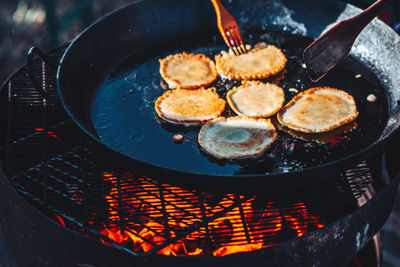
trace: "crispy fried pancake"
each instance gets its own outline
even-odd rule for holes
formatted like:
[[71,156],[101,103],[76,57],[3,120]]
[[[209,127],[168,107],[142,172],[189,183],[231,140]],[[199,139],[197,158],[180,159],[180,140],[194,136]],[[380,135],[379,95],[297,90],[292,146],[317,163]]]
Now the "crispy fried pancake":
[[217,70],[219,74],[235,80],[240,80],[263,79],[279,73],[285,67],[287,60],[285,56],[280,49],[272,45],[268,45],[265,47],[257,47],[248,52],[248,53],[237,56],[230,52],[229,53],[222,51],[220,55],[216,55],[215,58]]
[[286,127],[277,122],[275,123],[274,121],[274,124],[279,131],[282,131],[287,133],[293,136],[294,137],[307,142],[316,142],[322,144],[326,144],[330,142],[334,138],[343,134],[345,134],[357,129],[358,125],[356,121],[353,121],[349,123],[341,126],[330,131],[329,131],[322,133],[305,133],[293,130]]
[[204,123],[215,118],[219,117],[224,110],[226,102],[215,92],[215,88],[206,89],[204,88],[194,89],[190,90],[177,88],[179,89],[166,91],[165,93],[156,100],[155,107],[157,114],[162,118],[170,123],[179,124],[195,125]]
[[256,156],[262,154],[275,140],[277,136],[277,132],[275,128],[272,124],[269,119],[258,119],[241,116],[233,117],[227,119],[223,117],[218,118],[208,122],[202,126],[198,136],[198,141],[201,147],[210,154],[217,158],[226,159],[247,158]]
[[202,54],[189,54],[184,52],[179,54],[169,55],[164,59],[160,59],[160,73],[169,86],[169,87],[173,89],[177,88],[194,89],[211,84],[212,82],[216,80],[218,75],[216,69],[214,62],[209,58]]
[[284,102],[284,93],[282,88],[274,84],[264,83],[257,81],[243,81],[241,87],[235,87],[227,93],[227,100],[230,106],[236,114],[255,118],[268,117],[276,113],[282,106]]
[[279,122],[290,129],[306,133],[320,133],[329,131],[357,119],[358,113],[354,99],[351,95],[341,90],[327,87],[321,88],[312,88],[298,94],[284,107],[279,111],[277,117]]

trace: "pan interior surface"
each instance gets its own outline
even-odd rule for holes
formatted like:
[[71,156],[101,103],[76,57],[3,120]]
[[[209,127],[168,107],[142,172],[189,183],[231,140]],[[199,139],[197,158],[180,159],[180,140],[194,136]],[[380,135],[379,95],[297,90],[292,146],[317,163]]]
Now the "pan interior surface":
[[[351,94],[355,99],[359,115],[352,127],[357,127],[350,132],[300,135],[292,134],[279,130],[277,141],[262,155],[255,158],[236,160],[221,160],[211,157],[198,146],[197,138],[200,127],[184,127],[168,124],[159,119],[154,108],[155,100],[164,93],[166,86],[159,73],[159,59],[178,52],[203,53],[212,58],[221,50],[227,49],[221,42],[220,36],[202,33],[177,37],[174,42],[150,47],[145,50],[137,51],[110,73],[94,94],[90,108],[92,122],[96,131],[102,142],[111,148],[135,160],[177,171],[209,175],[220,175],[229,176],[255,174],[273,174],[291,172],[327,163],[354,153],[368,146],[378,139],[386,125],[388,117],[388,102],[385,90],[375,75],[362,64],[350,57],[317,83],[312,83],[307,76],[306,70],[302,66],[302,50],[313,41],[306,37],[280,31],[268,30],[247,30],[244,34],[244,40],[251,45],[262,41],[279,46],[288,58],[286,69],[279,74],[263,81],[278,83],[285,91],[285,104],[298,93],[288,89],[295,88],[300,92],[312,87],[327,86],[343,90]],[[226,92],[234,86],[239,86],[240,82],[219,78],[211,86],[216,87],[220,96],[226,99]],[[182,143],[174,143],[173,138],[174,134],[182,134],[184,138]],[[228,117],[235,115],[227,104],[223,116]],[[369,94],[376,95],[376,102],[366,101]]]

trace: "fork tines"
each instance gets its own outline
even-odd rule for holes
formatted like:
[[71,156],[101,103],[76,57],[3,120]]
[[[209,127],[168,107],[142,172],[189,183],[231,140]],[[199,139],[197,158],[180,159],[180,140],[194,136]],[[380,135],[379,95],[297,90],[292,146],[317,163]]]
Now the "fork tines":
[[237,25],[236,27],[232,27],[224,30],[226,38],[226,40],[225,41],[232,50],[236,55],[244,54],[244,53],[248,52],[245,45],[243,43],[242,37],[239,29]]
[[242,37],[237,23],[234,17],[227,11],[219,0],[211,0],[215,9],[217,17],[218,27],[225,42],[232,51],[237,55],[239,55],[247,52],[246,46],[243,43]]

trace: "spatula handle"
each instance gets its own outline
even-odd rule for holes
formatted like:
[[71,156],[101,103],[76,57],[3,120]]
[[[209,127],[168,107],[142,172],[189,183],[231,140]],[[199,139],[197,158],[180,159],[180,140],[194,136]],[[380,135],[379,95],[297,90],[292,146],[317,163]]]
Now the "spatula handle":
[[353,18],[356,21],[358,21],[358,27],[360,27],[360,31],[368,25],[379,13],[385,6],[389,4],[392,0],[378,0],[363,12],[357,16]]

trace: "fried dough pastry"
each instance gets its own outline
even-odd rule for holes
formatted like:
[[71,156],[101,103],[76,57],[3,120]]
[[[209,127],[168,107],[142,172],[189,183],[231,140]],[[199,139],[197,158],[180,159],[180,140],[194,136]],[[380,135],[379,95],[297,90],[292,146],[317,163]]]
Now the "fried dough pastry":
[[216,69],[214,62],[209,58],[202,54],[189,54],[184,52],[178,54],[170,55],[163,59],[159,59],[160,65],[160,74],[169,86],[169,87],[173,89],[177,88],[194,89],[211,84],[212,82],[216,80],[218,75]]
[[215,92],[215,88],[206,89],[204,88],[195,89],[191,90],[178,88],[178,89],[166,91],[163,95],[158,98],[155,103],[155,109],[158,115],[165,120],[171,123],[178,124],[195,125],[204,123],[215,118],[219,117],[224,110],[226,102]]
[[356,119],[358,115],[358,113],[354,99],[351,95],[341,90],[327,87],[323,87],[321,88],[312,88],[298,94],[285,106],[278,112],[277,119],[283,125],[294,130],[306,133],[319,133],[326,132],[339,127]]
[[238,56],[231,52],[222,51],[220,55],[216,55],[215,58],[217,70],[219,74],[235,80],[240,80],[263,79],[276,74],[283,70],[287,61],[286,57],[278,47],[272,45],[268,45],[264,47],[259,46],[254,48],[247,53]]
[[284,93],[282,88],[274,84],[267,83],[263,83],[259,81],[243,81],[241,86],[232,88],[227,94],[227,101],[232,109],[237,114],[255,118],[268,117],[279,111],[284,102]]
[[321,144],[325,144],[329,143],[332,139],[343,134],[345,134],[357,129],[358,125],[356,121],[353,121],[349,123],[341,126],[330,131],[322,133],[304,133],[293,130],[286,127],[277,122],[275,123],[274,124],[278,130],[285,132],[289,134],[294,137],[307,142],[316,142]]
[[201,147],[207,152],[215,157],[223,159],[228,159],[247,158],[257,156],[263,153],[277,138],[277,131],[269,119],[258,119],[241,116],[228,118],[221,117],[208,122],[202,126],[198,136],[198,141]]

